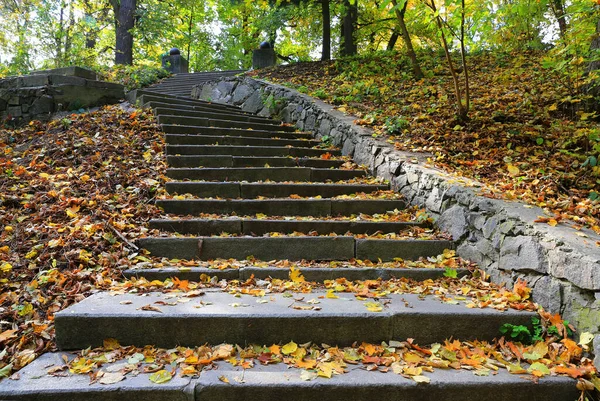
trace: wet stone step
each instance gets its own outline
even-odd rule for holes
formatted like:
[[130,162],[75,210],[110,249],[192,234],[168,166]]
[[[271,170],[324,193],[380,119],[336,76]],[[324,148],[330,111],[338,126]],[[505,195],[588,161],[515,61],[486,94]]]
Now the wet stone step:
[[166,124],[181,125],[203,127],[211,127],[234,128],[250,129],[267,130],[289,132],[295,132],[297,128],[283,125],[274,125],[266,123],[262,123],[233,121],[222,119],[216,119],[202,118],[188,117],[169,115],[157,115],[158,124]]
[[313,157],[317,157],[329,153],[333,156],[340,156],[342,151],[338,150],[306,148],[302,148],[282,146],[244,146],[226,145],[220,144],[219,146],[203,145],[166,145],[166,155],[222,155],[245,156],[260,156],[264,157],[271,156]]
[[188,135],[166,134],[166,143],[172,145],[213,145],[262,146],[273,146],[282,147],[289,146],[310,148],[319,145],[321,141],[312,140],[280,139],[245,137],[209,135]]
[[268,198],[283,198],[293,195],[308,197],[320,196],[323,198],[329,198],[341,195],[348,195],[358,193],[370,193],[381,190],[388,190],[390,186],[382,184],[339,184],[317,183],[262,183],[240,182],[167,182],[166,187],[167,191],[172,194],[190,194],[206,198],[212,197],[227,198],[239,198],[254,199],[260,196]]
[[247,130],[236,128],[210,127],[204,127],[177,125],[170,125],[166,124],[161,126],[162,130],[167,134],[190,135],[226,136],[233,136],[255,138],[269,138],[292,139],[314,139],[313,135],[309,133],[293,132],[277,132],[262,130]]
[[238,219],[224,218],[222,219],[188,219],[184,220],[162,219],[154,219],[149,222],[150,228],[182,234],[189,234],[205,236],[216,235],[223,233],[253,235],[262,235],[273,232],[291,233],[296,232],[308,233],[312,231],[322,234],[336,233],[341,234],[348,232],[355,234],[374,234],[378,232],[387,233],[400,233],[408,228],[418,226],[423,227],[423,224],[412,222],[383,222],[361,221],[307,220],[280,220],[258,219]]
[[267,165],[271,167],[297,167],[335,168],[340,166],[345,162],[342,160],[329,160],[314,158],[268,157],[252,157],[248,156],[244,157],[237,156],[215,155],[210,155],[206,156],[167,156],[167,162],[169,166],[174,168],[187,167],[261,167]]
[[[419,344],[441,342],[450,338],[459,338],[464,341],[475,339],[486,341],[498,337],[500,327],[506,323],[529,326],[535,313],[511,310],[501,312],[491,308],[479,309],[445,303],[432,296],[423,297],[412,294],[391,294],[386,297],[386,307],[379,313],[369,312],[362,302],[349,293],[338,293],[336,299],[325,298],[323,293],[302,294],[305,299],[319,299],[319,310],[302,310],[291,308],[297,301],[282,294],[269,294],[268,303],[257,303],[256,297],[207,290],[204,294],[188,302],[178,302],[175,294],[150,293],[146,295],[97,293],[55,314],[56,337],[59,349],[83,349],[102,345],[105,338],[115,338],[123,345],[144,346],[148,344],[165,348],[203,344],[235,343],[244,345],[252,343],[267,344],[286,342],[292,339],[298,343],[312,342],[318,344],[346,346],[358,341],[377,343],[394,339],[412,338]],[[161,312],[141,309],[147,305],[156,306]]]
[[359,239],[349,236],[321,237],[313,236],[284,237],[176,237],[142,238],[138,240],[138,245],[147,250],[154,256],[172,259],[191,259],[206,260],[231,258],[241,260],[252,257],[262,260],[337,260],[350,260],[350,259],[391,261],[398,258],[405,260],[417,260],[422,257],[432,257],[441,254],[447,249],[455,247],[451,241],[441,240],[399,240]]
[[[176,277],[182,280],[198,281],[199,277],[203,274],[209,277],[215,277],[219,280],[235,280],[246,281],[252,278],[260,280],[269,278],[285,280],[289,279],[290,270],[286,268],[274,267],[248,267],[221,269],[195,267],[183,268],[166,268],[128,269],[123,271],[124,276],[129,277],[144,278],[148,280],[159,280],[163,281],[169,278]],[[437,268],[376,268],[340,267],[332,268],[316,267],[304,268],[297,268],[307,281],[321,283],[327,280],[333,280],[341,278],[351,281],[384,279],[382,280],[405,278],[419,281],[432,280],[444,277],[445,270]],[[468,275],[469,271],[465,269],[457,269],[457,277],[462,277]]]
[[354,178],[366,176],[366,171],[360,170],[322,169],[306,167],[244,167],[242,168],[169,168],[166,172],[167,177],[174,179],[181,179],[215,181],[263,181],[267,180],[274,181],[307,181],[318,182],[348,180]]
[[196,215],[201,213],[232,214],[243,216],[262,214],[273,216],[343,216],[358,215],[362,213],[370,215],[404,209],[407,204],[402,200],[353,200],[319,199],[262,199],[258,200],[234,199],[219,200],[215,199],[194,199],[184,200],[164,199],[156,201],[156,205],[163,209],[165,213],[184,215]]

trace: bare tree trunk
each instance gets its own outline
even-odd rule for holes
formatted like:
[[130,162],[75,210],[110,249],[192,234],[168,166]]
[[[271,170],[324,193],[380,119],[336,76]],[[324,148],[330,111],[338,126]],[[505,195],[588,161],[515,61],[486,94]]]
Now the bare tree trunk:
[[115,52],[115,64],[124,64],[129,65],[133,64],[133,35],[131,32],[135,23],[136,0],[111,0],[115,16],[116,31]]
[[393,31],[388,41],[388,43],[386,47],[386,50],[390,51],[393,50],[396,44],[399,37],[399,34],[395,31]]
[[552,10],[558,22],[560,34],[561,39],[565,39],[568,29],[568,25],[566,19],[566,15],[563,0],[552,0],[550,4]]
[[410,60],[414,75],[416,79],[422,79],[424,75],[421,69],[415,52],[412,43],[404,18],[408,4],[408,0],[405,0],[403,5],[400,10],[397,6],[397,0],[391,0],[396,14],[401,31],[401,34],[404,42],[407,49],[407,54]]
[[322,10],[322,51],[321,60],[331,60],[331,26],[330,7],[329,0],[321,0]]
[[348,0],[344,0],[345,15],[343,16],[342,27],[342,41],[341,52],[342,56],[349,56],[357,54],[357,47],[354,36],[358,18],[358,7],[357,0],[353,4]]
[[[437,10],[434,0],[432,0],[426,5],[433,11],[435,20],[440,31],[444,52],[453,81],[454,85],[458,118],[463,121],[467,120],[468,116],[470,100],[469,99],[469,87],[467,81],[466,88],[467,96],[466,107],[463,103],[463,96],[458,76],[451,57],[447,40],[445,34],[442,19]],[[464,47],[464,0],[462,2],[463,9],[461,27],[461,32],[463,35],[461,38],[461,48],[463,63],[465,62]],[[464,70],[467,71],[467,66],[464,64]],[[468,79],[468,75],[464,76]]]

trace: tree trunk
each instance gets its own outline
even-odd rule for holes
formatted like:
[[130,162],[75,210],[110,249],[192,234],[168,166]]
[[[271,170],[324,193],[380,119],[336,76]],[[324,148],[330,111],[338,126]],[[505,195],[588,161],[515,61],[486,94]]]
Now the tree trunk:
[[568,28],[568,24],[567,24],[564,5],[562,0],[552,0],[551,5],[552,10],[558,22],[560,34],[561,39],[565,39]]
[[331,60],[331,28],[330,7],[329,0],[321,0],[322,10],[322,51],[321,60]]
[[414,75],[416,79],[423,79],[423,73],[421,69],[415,52],[412,43],[404,18],[409,0],[405,0],[402,8],[400,10],[397,6],[397,0],[391,0],[394,7],[403,40],[407,49],[407,54],[410,60]]
[[131,65],[133,62],[133,36],[131,32],[135,23],[136,0],[111,0],[115,16],[116,33],[115,50],[115,64],[122,64]]
[[393,31],[388,41],[386,48],[387,51],[392,51],[394,48],[396,44],[399,37],[399,34],[395,31]]
[[590,45],[590,49],[592,53],[592,60],[589,64],[587,68],[587,73],[596,70],[600,70],[600,60],[597,59],[597,53],[600,52],[600,19],[597,20],[596,27],[596,31],[592,41]]
[[342,41],[341,52],[342,56],[349,56],[357,54],[357,47],[354,36],[358,18],[358,9],[357,0],[355,0],[354,4],[351,4],[349,0],[344,0],[344,4],[345,14],[342,23]]

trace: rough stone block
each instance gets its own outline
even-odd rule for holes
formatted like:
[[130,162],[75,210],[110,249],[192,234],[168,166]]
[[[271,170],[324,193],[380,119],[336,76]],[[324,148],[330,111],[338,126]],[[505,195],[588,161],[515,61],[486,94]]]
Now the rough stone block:
[[543,248],[535,238],[530,236],[506,237],[500,251],[498,262],[498,266],[501,270],[524,271],[530,270],[543,274],[547,272],[547,261],[546,261]]
[[443,212],[437,222],[438,225],[442,230],[450,233],[454,241],[460,241],[469,232],[469,227],[465,215],[466,209],[457,205]]

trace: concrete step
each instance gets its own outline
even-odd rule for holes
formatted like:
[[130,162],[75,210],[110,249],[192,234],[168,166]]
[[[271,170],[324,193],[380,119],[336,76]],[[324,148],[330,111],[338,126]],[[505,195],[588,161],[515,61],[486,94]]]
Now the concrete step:
[[270,157],[231,156],[221,155],[192,156],[167,156],[167,161],[168,165],[175,168],[184,167],[261,167],[267,165],[271,167],[296,167],[337,168],[345,162],[342,160],[329,160],[313,158]]
[[422,257],[432,257],[442,254],[445,249],[452,249],[454,245],[451,241],[441,240],[393,240],[371,239],[357,239],[351,236],[320,237],[316,236],[281,237],[245,237],[154,237],[140,238],[137,242],[140,247],[149,251],[153,256],[173,259],[202,260],[225,259],[231,258],[241,260],[251,257],[261,260],[289,260],[293,261],[308,260],[326,261],[333,260],[350,260],[350,259],[391,261],[398,258],[405,260],[417,260]]
[[150,228],[164,231],[175,232],[179,234],[205,236],[218,235],[222,233],[252,235],[262,235],[273,232],[290,233],[297,232],[308,233],[312,231],[324,235],[331,233],[343,234],[349,232],[356,234],[374,234],[378,232],[387,233],[400,233],[411,227],[423,225],[413,222],[379,222],[365,221],[301,220],[281,220],[241,218],[239,219],[154,219],[149,222]]
[[191,135],[165,134],[166,142],[170,145],[225,145],[248,146],[275,146],[280,147],[285,146],[302,147],[311,148],[319,145],[320,141],[315,140],[289,139],[279,139],[229,136]]
[[222,155],[267,157],[272,156],[313,157],[319,157],[328,153],[334,156],[341,156],[341,150],[311,148],[280,146],[260,146],[226,145],[220,144],[219,146],[203,145],[166,145],[166,155]]
[[183,215],[197,215],[201,213],[232,214],[240,216],[247,216],[259,214],[264,214],[268,216],[345,216],[358,215],[362,213],[371,215],[391,211],[396,209],[401,210],[407,205],[401,200],[347,200],[325,199],[262,199],[258,200],[240,199],[229,199],[225,200],[215,199],[191,199],[183,200],[165,199],[156,201],[156,205],[168,213]]
[[192,106],[191,110],[171,107],[165,106],[153,107],[155,114],[160,115],[175,115],[191,117],[225,120],[245,122],[261,123],[279,126],[281,125],[281,121],[259,117],[253,117],[249,115],[240,113],[216,111],[210,110],[210,107],[203,107],[204,110],[199,108],[199,106]]
[[258,130],[269,130],[275,133],[280,131],[287,132],[295,132],[296,128],[294,127],[281,125],[275,125],[267,123],[261,123],[215,119],[190,117],[171,115],[163,115],[159,114],[157,117],[159,124],[164,124],[181,125],[201,127],[211,127],[234,128]]
[[260,196],[268,198],[284,198],[294,194],[304,197],[311,197],[320,196],[323,198],[329,198],[341,195],[347,195],[357,193],[371,193],[376,191],[389,189],[389,185],[351,184],[298,183],[289,184],[287,183],[263,183],[241,182],[175,182],[166,182],[166,188],[169,193],[185,194],[187,193],[205,198],[223,198],[234,199],[239,198],[254,199]]
[[[301,294],[304,299],[318,299],[320,310],[301,310],[290,308],[291,304],[310,305],[279,294],[269,294],[267,303],[257,303],[261,298],[207,290],[204,295],[185,303],[177,302],[177,294],[150,293],[145,295],[97,293],[55,314],[56,339],[59,349],[68,350],[100,346],[106,338],[115,338],[123,345],[144,346],[148,344],[165,348],[203,344],[231,343],[244,345],[254,343],[264,344],[285,343],[292,339],[299,344],[308,342],[342,346],[350,345],[356,341],[378,343],[395,339],[413,338],[417,344],[437,343],[452,338],[465,341],[477,339],[490,341],[500,335],[499,328],[506,323],[529,326],[536,313],[510,310],[501,312],[491,308],[479,309],[445,303],[434,297],[409,294],[391,294],[386,297],[385,309],[378,313],[368,311],[364,304],[349,293],[338,293],[336,299],[326,298],[324,293]],[[147,304],[156,307],[162,312],[142,310]]]
[[[197,281],[200,276],[204,274],[209,277],[215,277],[219,280],[239,280],[243,282],[253,278],[258,280],[271,278],[285,280],[289,279],[289,269],[278,267],[247,267],[220,269],[197,267],[186,268],[167,267],[163,268],[131,269],[122,271],[125,277],[132,278],[139,278],[143,277],[149,280],[159,280],[163,281],[169,278],[177,277],[181,280]],[[370,280],[404,278],[420,281],[442,278],[446,270],[435,268],[375,268],[341,267],[332,268],[324,267],[315,267],[303,268],[297,268],[307,281],[321,283],[327,280],[335,280],[341,278],[351,281],[362,280]],[[458,278],[469,275],[469,271],[465,269],[457,269]]]
[[348,373],[334,376],[330,379],[319,379],[308,381],[301,377],[302,370],[290,369],[282,364],[262,366],[246,370],[219,362],[219,368],[204,372],[196,385],[196,395],[199,400],[209,400],[232,401],[236,400],[293,401],[321,400],[334,401],[355,401],[374,400],[397,401],[572,401],[577,400],[578,393],[575,387],[575,380],[564,377],[546,377],[539,380],[524,380],[523,375],[512,375],[503,369],[488,376],[479,377],[467,370],[437,369],[431,373],[423,372],[431,381],[427,384],[418,384],[408,377],[401,377],[391,372],[367,371],[364,366],[348,366]]
[[149,102],[155,101],[177,105],[199,106],[206,105],[211,105],[215,110],[234,111],[239,110],[238,107],[217,103],[213,103],[195,99],[185,98],[180,96],[148,91],[142,91],[140,96],[139,94],[137,98],[140,105],[144,105]]
[[[20,380],[3,380],[0,386],[0,400],[11,401],[127,401],[131,400],[158,401],[189,401],[194,399],[194,388],[193,379],[176,374],[168,383],[156,384],[149,380],[151,373],[128,374],[123,381],[112,384],[90,383],[90,377],[85,374],[72,374],[66,369],[55,374],[47,373],[52,368],[58,368],[65,365],[63,357],[73,360],[76,356],[71,353],[56,352],[44,354],[19,371]],[[111,363],[103,366],[105,371],[115,364]]]
[[234,110],[235,109],[227,110],[217,110],[209,104],[207,105],[177,105],[163,102],[155,101],[150,101],[144,105],[153,109],[159,108],[158,107],[170,109],[175,111],[174,115],[179,111],[192,111],[209,112],[215,114],[237,115],[250,118],[258,122],[265,121],[276,121],[270,118],[259,116],[245,112],[240,109]]
[[262,130],[246,129],[222,127],[203,127],[179,125],[163,124],[161,127],[164,132],[168,134],[187,135],[227,136],[235,136],[253,138],[264,138],[268,139],[275,138],[283,139],[308,140],[314,139],[314,134],[303,132],[281,132],[270,130]]
[[[64,365],[63,357],[72,360],[76,357],[73,353],[56,352],[43,355],[21,370],[19,380],[4,380],[0,389],[0,399],[17,401],[50,400],[79,401],[113,401],[134,400],[163,401],[215,400],[226,401],[253,400],[276,401],[302,401],[323,399],[330,401],[359,401],[370,400],[403,401],[574,401],[580,396],[573,379],[562,377],[545,377],[538,380],[525,380],[523,375],[511,375],[503,369],[488,376],[477,376],[466,370],[441,369],[422,373],[430,379],[430,384],[419,385],[408,377],[401,377],[391,372],[368,371],[361,365],[349,366],[344,374],[307,381],[301,377],[303,369],[291,369],[284,363],[264,365],[257,363],[250,369],[243,369],[222,361],[216,362],[213,369],[203,370],[198,377],[182,377],[179,368],[168,383],[156,384],[149,380],[150,373],[127,374],[124,380],[113,384],[90,383],[89,375],[76,375],[65,372],[52,375],[48,373],[49,369]],[[104,364],[103,370],[119,370],[118,362]]]
[[167,177],[180,180],[188,179],[193,180],[218,181],[264,181],[268,180],[277,182],[288,181],[303,181],[318,182],[348,180],[354,178],[366,176],[366,172],[362,170],[321,169],[317,168],[301,167],[253,167],[231,168],[169,168],[166,172]]

